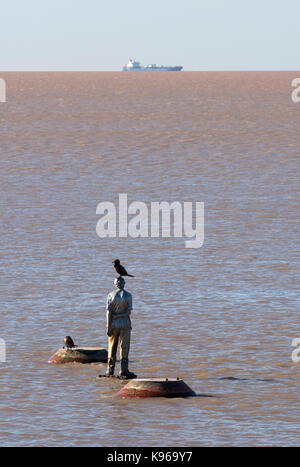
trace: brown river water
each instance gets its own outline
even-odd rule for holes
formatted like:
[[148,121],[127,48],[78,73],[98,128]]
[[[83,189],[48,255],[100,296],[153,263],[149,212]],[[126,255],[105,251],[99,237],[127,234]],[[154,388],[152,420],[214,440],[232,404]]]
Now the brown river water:
[[[300,72],[210,72],[144,73],[100,72],[96,73],[0,73],[7,83],[7,103],[0,103],[1,200],[1,296],[0,337],[6,341],[6,363],[0,363],[0,445],[5,446],[222,446],[300,445],[300,364],[292,361],[292,339],[300,337],[299,316],[299,193],[300,105],[291,101],[291,80],[300,76]],[[135,278],[127,278],[126,287],[133,295],[132,332],[130,367],[139,377],[181,377],[199,396],[187,399],[119,399],[114,396],[124,383],[119,380],[96,380],[97,373],[105,371],[105,364],[49,365],[47,360],[63,343],[64,336],[71,335],[77,344],[107,346],[105,331],[105,302],[116,275],[110,262],[118,257]],[[205,242],[200,249],[186,249],[184,238],[99,238],[96,233],[98,202],[109,201],[117,204],[119,193],[128,193],[128,201],[205,202]]]

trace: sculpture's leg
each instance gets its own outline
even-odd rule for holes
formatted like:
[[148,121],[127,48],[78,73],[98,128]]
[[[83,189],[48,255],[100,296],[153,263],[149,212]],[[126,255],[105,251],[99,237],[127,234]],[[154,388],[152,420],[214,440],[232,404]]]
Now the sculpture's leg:
[[114,375],[115,363],[116,359],[115,358],[112,358],[108,359],[107,369],[106,372],[106,376],[112,376]]
[[136,378],[136,375],[132,372],[129,371],[128,366],[128,359],[126,358],[122,358],[121,361],[121,370],[119,376],[122,379],[132,379]]
[[108,362],[107,367],[106,376],[113,376],[115,367],[117,349],[119,337],[119,333],[118,330],[114,329],[113,328],[111,336],[108,339]]
[[120,372],[119,374],[120,378],[127,379],[132,379],[137,378],[135,374],[129,371],[128,366],[128,358],[130,346],[130,340],[131,330],[129,329],[122,329],[120,333],[120,353],[121,367]]

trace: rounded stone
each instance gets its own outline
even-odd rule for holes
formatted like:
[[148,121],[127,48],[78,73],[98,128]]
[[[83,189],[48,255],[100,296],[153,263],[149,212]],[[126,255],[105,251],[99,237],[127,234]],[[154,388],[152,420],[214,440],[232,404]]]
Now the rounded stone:
[[194,391],[181,379],[177,378],[161,378],[157,379],[151,378],[145,378],[141,379],[134,379],[127,383],[117,394],[118,397],[130,398],[139,397],[143,398],[150,397],[166,397],[170,398],[181,397],[190,397],[196,395]]
[[53,363],[60,364],[76,362],[81,363],[107,362],[107,350],[103,348],[97,347],[76,347],[72,349],[61,348],[57,350],[53,356],[48,360],[48,363]]

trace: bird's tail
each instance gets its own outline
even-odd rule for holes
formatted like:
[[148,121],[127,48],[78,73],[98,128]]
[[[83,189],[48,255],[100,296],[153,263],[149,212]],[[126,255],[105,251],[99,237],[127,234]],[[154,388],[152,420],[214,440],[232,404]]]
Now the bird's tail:
[[135,277],[135,276],[128,274],[126,275],[129,277]]

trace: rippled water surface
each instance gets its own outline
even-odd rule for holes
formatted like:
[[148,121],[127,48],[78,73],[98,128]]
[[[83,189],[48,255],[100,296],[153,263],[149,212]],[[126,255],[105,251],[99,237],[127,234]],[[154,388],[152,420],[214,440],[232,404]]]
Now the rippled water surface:
[[[300,365],[292,361],[292,339],[299,337],[299,189],[300,105],[291,102],[291,82],[299,73],[286,72],[182,73],[1,73],[7,84],[7,103],[0,106],[1,196],[1,298],[0,335],[7,343],[7,363],[0,363],[0,444],[11,446],[181,446],[244,445],[300,445],[299,422],[300,404],[299,387]],[[124,383],[118,380],[95,380],[96,374],[106,371],[104,364],[53,366],[46,362],[68,334],[80,345],[106,345],[105,326],[105,301],[115,276],[111,261],[118,257],[136,278],[127,280],[126,287],[133,294],[134,308],[130,368],[141,377],[181,377],[199,395],[213,395],[186,399],[118,399],[114,396]],[[95,228],[99,217],[95,211],[100,201],[118,202],[118,193],[128,193],[128,201],[205,201],[205,243],[201,249],[185,249],[184,238],[98,238]]]

